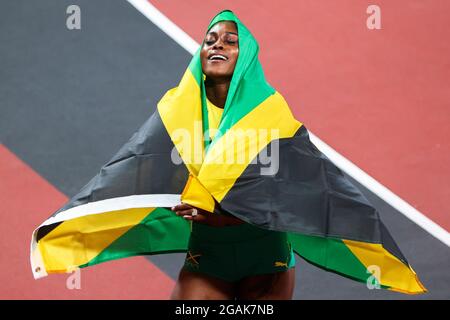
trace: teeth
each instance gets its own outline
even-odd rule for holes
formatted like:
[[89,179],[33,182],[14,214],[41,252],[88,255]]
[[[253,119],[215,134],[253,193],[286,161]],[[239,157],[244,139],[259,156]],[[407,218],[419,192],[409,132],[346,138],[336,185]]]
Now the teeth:
[[212,60],[214,58],[218,58],[223,60],[227,60],[227,58],[225,56],[221,55],[213,55],[208,59]]

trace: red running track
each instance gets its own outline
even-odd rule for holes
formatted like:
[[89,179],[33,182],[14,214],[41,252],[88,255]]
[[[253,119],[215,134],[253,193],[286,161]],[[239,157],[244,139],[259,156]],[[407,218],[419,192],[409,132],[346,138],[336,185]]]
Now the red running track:
[[4,146],[0,144],[0,201],[1,205],[0,220],[0,225],[5,226],[0,234],[0,264],[1,268],[0,279],[1,286],[0,299],[168,299],[175,282],[158,268],[143,257],[136,257],[111,261],[110,263],[100,264],[88,272],[80,271],[80,280],[81,290],[67,288],[66,283],[71,274],[54,275],[37,280],[33,279],[29,259],[31,233],[40,223],[48,218],[50,212],[54,212],[62,206],[68,200],[65,196],[12,153]]

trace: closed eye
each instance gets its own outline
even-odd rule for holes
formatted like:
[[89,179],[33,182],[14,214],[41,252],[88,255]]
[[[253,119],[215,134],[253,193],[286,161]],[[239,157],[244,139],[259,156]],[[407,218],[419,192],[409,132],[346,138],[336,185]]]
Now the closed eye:
[[[228,37],[224,39],[224,42],[229,43],[227,44],[233,45],[237,44],[237,37],[234,37],[233,34],[230,38],[230,34],[227,34]],[[207,44],[209,46],[213,44],[217,41],[216,37],[213,36],[212,38],[210,37],[207,39],[205,39],[205,44]],[[209,35],[213,35],[215,34],[214,32]]]

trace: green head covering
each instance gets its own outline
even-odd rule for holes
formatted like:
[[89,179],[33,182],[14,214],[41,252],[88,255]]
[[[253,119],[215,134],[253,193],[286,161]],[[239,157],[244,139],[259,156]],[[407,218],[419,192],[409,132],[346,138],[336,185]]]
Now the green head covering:
[[[231,10],[224,10],[217,14],[211,21],[204,35],[217,23],[223,21],[231,21],[236,24],[238,33],[239,53],[237,61],[230,85],[221,121],[216,136],[212,142],[205,140],[205,148],[208,148],[209,144],[217,140],[230,128],[243,117],[251,111],[275,91],[265,79],[263,70],[258,58],[259,46],[255,38],[248,29],[237,17]],[[203,131],[204,135],[208,129],[208,113],[206,105],[206,94],[203,74],[200,56],[200,52],[204,41],[194,55],[189,66],[194,77],[197,81],[201,89]]]

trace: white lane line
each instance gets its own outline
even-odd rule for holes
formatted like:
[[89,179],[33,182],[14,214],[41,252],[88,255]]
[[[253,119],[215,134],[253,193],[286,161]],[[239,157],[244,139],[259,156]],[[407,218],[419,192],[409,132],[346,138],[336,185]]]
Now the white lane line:
[[177,43],[191,54],[193,55],[199,46],[199,44],[180,28],[170,20],[155,7],[146,0],[127,0],[131,4],[146,17],[170,37]]
[[[450,234],[446,230],[430,219],[366,173],[350,161],[341,155],[328,145],[308,130],[312,141],[333,163],[362,185],[382,199],[415,223],[448,246],[450,247]],[[147,0],[126,0],[183,48],[193,55],[199,46],[199,44],[185,32],[163,14]]]

